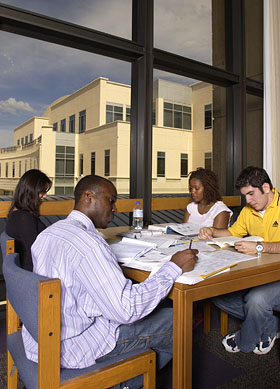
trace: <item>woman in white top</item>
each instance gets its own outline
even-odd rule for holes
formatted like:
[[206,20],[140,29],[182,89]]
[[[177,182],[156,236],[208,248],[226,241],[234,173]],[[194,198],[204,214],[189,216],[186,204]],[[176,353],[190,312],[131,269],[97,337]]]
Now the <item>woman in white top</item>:
[[212,227],[224,229],[228,227],[232,212],[222,201],[222,197],[219,191],[218,179],[216,174],[210,170],[202,168],[199,168],[195,171],[191,172],[189,180],[189,188],[193,201],[185,208],[184,222],[188,222],[200,225],[202,227]]

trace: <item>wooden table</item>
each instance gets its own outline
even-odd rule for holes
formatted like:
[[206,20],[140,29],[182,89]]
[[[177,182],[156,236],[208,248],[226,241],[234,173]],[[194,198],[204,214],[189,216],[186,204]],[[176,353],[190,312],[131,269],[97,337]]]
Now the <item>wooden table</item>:
[[[263,254],[260,259],[256,259],[241,263],[233,267],[230,271],[203,281],[195,285],[188,285],[175,283],[169,296],[173,301],[173,389],[192,388],[192,342],[193,320],[193,302],[219,295],[280,280],[280,254]],[[148,277],[149,273],[141,270],[123,267],[124,273],[127,277],[142,283]]]

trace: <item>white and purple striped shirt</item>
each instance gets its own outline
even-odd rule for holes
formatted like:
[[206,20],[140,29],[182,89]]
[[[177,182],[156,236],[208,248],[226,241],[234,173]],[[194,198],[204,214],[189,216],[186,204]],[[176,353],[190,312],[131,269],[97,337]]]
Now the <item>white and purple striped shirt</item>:
[[[84,214],[78,211],[72,211],[66,219],[55,223],[40,233],[32,246],[33,272],[52,278],[60,278],[61,285],[61,366],[67,368],[84,368],[94,364],[96,359],[110,352],[115,347],[119,333],[118,329],[119,325],[132,323],[148,315],[169,292],[174,282],[182,272],[178,266],[171,262],[166,263],[158,272],[140,284],[133,284],[130,280],[125,278],[116,258],[108,245],[95,228],[91,220]],[[22,335],[27,358],[35,362],[38,362],[38,345],[23,326]]]

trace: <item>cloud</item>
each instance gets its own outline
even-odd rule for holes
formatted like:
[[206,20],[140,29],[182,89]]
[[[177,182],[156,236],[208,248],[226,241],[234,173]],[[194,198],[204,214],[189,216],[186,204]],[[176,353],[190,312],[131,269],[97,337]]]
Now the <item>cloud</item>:
[[21,101],[17,101],[16,99],[11,97],[11,98],[8,99],[4,101],[0,101],[0,111],[7,112],[12,114],[16,114],[19,112],[17,111],[22,111],[32,113],[34,113],[34,111],[32,107],[31,107],[29,103]]

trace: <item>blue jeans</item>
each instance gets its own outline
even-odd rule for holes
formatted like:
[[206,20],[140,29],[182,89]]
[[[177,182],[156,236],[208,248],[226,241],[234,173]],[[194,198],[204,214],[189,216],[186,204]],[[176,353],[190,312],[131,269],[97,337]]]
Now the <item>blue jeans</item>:
[[277,333],[279,329],[279,318],[273,314],[273,310],[280,310],[280,281],[268,284],[216,297],[212,299],[215,305],[226,312],[244,321],[236,335],[235,339],[238,347],[244,352],[249,352],[253,351],[257,344],[261,341],[265,341],[269,337],[273,338]]
[[[172,358],[173,334],[173,312],[172,308],[159,308],[143,319],[129,325],[121,325],[119,328],[119,337],[115,348],[108,354],[98,359],[98,361],[103,361],[110,357],[114,356],[134,350],[144,351],[148,349],[152,349],[156,352],[157,370],[165,366]],[[135,389],[142,387],[143,383],[143,376],[138,376],[120,385],[114,386],[115,389],[127,387]]]

